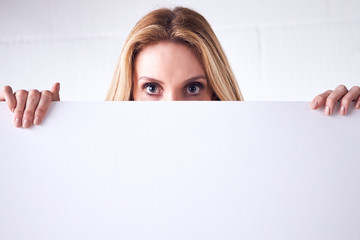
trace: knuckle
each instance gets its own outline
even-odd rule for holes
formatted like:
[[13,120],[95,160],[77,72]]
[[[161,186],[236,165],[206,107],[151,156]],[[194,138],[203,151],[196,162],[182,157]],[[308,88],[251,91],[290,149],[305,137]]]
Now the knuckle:
[[32,118],[34,115],[34,111],[32,110],[27,110],[24,112],[24,116],[30,118]]
[[334,103],[338,100],[336,99],[332,96],[331,96],[329,97],[328,97],[326,101],[328,105],[329,104],[336,104]]
[[346,91],[347,91],[347,89],[345,85],[340,85],[337,87],[339,90]]
[[14,116],[15,116],[19,117],[23,115],[24,111],[19,109],[16,109],[14,112]]
[[52,99],[52,94],[49,90],[45,90],[41,92],[42,97],[46,98],[47,99]]
[[346,97],[342,98],[341,103],[344,105],[349,105],[351,101],[349,98],[344,98]]
[[355,91],[360,92],[360,87],[358,86],[354,86],[350,89],[353,91]]
[[27,96],[28,93],[29,92],[23,89],[19,90],[16,92],[16,95],[20,95],[22,97],[23,96]]
[[8,93],[12,92],[12,88],[9,86],[7,85],[3,87],[3,91],[4,93]]
[[34,96],[39,96],[40,94],[40,92],[38,90],[34,89],[30,90],[29,91],[29,95]]
[[323,101],[325,97],[320,95],[319,95],[315,97],[317,98],[316,99],[320,101]]
[[36,111],[36,115],[40,116],[44,116],[46,113],[46,109],[44,108],[38,108]]

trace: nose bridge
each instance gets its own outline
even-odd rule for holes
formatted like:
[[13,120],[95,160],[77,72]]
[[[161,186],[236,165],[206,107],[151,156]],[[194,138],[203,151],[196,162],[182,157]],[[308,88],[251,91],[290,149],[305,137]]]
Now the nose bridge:
[[181,94],[180,94],[176,91],[173,89],[169,89],[165,95],[164,94],[164,99],[162,100],[169,101],[179,101],[183,100]]

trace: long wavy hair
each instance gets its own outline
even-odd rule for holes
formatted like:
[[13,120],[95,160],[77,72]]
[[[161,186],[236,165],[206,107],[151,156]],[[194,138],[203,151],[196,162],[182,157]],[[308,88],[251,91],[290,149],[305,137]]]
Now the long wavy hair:
[[173,9],[163,8],[152,11],[142,18],[134,27],[127,38],[118,61],[114,74],[106,99],[108,101],[124,101],[133,100],[132,94],[133,90],[134,64],[137,54],[147,45],[162,41],[172,41],[183,44],[191,48],[198,57],[203,67],[209,84],[213,92],[213,100],[238,101],[244,100],[227,58],[215,34],[207,20],[200,14],[193,10],[182,7],[177,7]]

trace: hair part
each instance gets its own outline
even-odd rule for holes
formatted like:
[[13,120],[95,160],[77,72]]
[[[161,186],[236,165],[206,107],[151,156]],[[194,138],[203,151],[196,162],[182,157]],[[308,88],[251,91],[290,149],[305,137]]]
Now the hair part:
[[243,101],[243,98],[235,77],[232,71],[226,56],[217,38],[210,25],[204,17],[198,13],[190,9],[182,7],[177,7],[172,10],[167,8],[158,9],[149,13],[140,20],[131,31],[127,39],[120,55],[106,99],[108,101],[122,101],[133,100],[132,92],[133,92],[134,63],[137,55],[145,46],[162,41],[172,41],[183,44],[191,48],[199,59],[204,69],[209,85],[213,92],[213,100]]

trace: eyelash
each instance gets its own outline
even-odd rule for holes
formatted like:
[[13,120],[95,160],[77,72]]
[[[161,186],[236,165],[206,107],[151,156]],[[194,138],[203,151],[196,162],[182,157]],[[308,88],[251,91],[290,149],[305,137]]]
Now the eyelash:
[[187,92],[188,88],[188,87],[193,86],[195,86],[199,88],[199,91],[197,93],[193,94],[190,93],[191,96],[196,96],[200,94],[200,91],[204,89],[204,85],[202,83],[198,82],[191,82],[193,83],[189,83],[185,88]]
[[[200,91],[204,89],[204,85],[200,82],[192,82],[188,84],[187,84],[184,90],[185,94],[187,94],[187,88],[190,86],[195,86],[199,88],[199,89],[198,93],[194,94],[188,94],[191,96],[196,96],[200,94]],[[160,85],[158,83],[148,82],[150,83],[145,83],[142,88],[147,92],[145,93],[151,96],[155,96],[159,94],[156,93],[150,93],[147,91],[146,91],[148,87],[153,86],[154,86],[158,89],[160,89]]]
[[[148,83],[145,83],[142,88],[145,90],[150,86],[154,86],[158,89],[160,89],[160,88],[159,84],[155,83],[151,83],[152,82]],[[147,91],[146,92],[146,94],[150,95],[151,96],[157,95],[158,94],[150,93]]]

